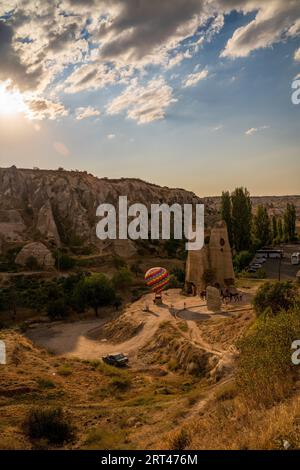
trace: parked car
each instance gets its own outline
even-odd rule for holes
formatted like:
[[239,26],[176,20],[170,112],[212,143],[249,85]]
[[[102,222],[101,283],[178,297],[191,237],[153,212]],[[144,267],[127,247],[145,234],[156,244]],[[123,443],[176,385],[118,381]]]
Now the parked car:
[[128,363],[128,358],[125,354],[121,353],[117,353],[113,354],[110,354],[102,358],[105,363],[116,367],[125,367]]
[[250,265],[250,268],[254,268],[258,269],[262,268],[262,264],[260,263],[254,263]]
[[258,263],[262,264],[266,262],[266,258],[262,257],[261,257],[254,259],[255,264],[256,263]]
[[256,273],[258,268],[253,267],[249,267],[247,271],[250,273]]

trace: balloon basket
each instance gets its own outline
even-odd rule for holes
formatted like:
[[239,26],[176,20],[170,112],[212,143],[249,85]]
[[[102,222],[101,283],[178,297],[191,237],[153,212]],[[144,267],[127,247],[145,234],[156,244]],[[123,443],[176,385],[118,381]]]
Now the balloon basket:
[[160,305],[164,302],[162,302],[162,297],[161,293],[157,293],[157,295],[156,293],[153,301],[155,305]]

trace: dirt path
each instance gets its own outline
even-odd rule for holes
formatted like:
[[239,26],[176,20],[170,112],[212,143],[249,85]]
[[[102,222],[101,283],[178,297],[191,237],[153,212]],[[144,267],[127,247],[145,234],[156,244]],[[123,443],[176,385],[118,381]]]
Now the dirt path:
[[[203,321],[217,316],[207,311],[204,303],[200,303],[198,298],[180,296],[180,289],[171,289],[164,294],[164,302],[163,306],[153,305],[153,294],[146,295],[126,308],[124,313],[128,319],[144,324],[142,329],[133,337],[117,344],[112,343],[104,339],[102,340],[97,339],[101,330],[107,319],[98,319],[78,321],[73,323],[69,322],[58,322],[39,326],[27,331],[26,336],[36,344],[58,355],[63,355],[69,357],[78,357],[82,359],[98,359],[109,353],[124,352],[134,359],[139,351],[154,335],[161,322],[166,321],[175,321],[179,318],[185,320],[189,326],[187,337],[196,345],[220,357],[224,355],[225,351],[211,345],[202,336],[196,322]],[[220,315],[228,316],[228,311]],[[147,305],[150,312],[144,311]]]
[[[143,321],[144,325],[140,332],[129,340],[116,344],[111,343],[105,340],[101,340],[93,339],[107,321],[107,319],[99,319],[79,321],[73,323],[67,322],[57,322],[54,324],[43,325],[27,331],[26,336],[39,346],[45,348],[57,355],[63,355],[67,357],[78,357],[82,359],[98,359],[107,354],[121,351],[133,357],[151,338],[155,333],[160,323],[165,320],[172,320],[172,316],[167,307],[151,306],[152,296],[149,295],[132,304],[125,312],[132,320]],[[150,305],[150,312],[143,312],[146,303]]]

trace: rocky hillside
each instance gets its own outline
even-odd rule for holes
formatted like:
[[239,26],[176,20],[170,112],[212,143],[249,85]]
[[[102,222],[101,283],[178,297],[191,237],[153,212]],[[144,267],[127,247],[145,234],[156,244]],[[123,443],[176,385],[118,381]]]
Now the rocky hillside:
[[[162,187],[136,179],[123,178],[119,179],[97,178],[86,172],[68,171],[60,170],[18,169],[14,166],[9,168],[0,168],[0,253],[14,245],[22,245],[31,241],[40,241],[54,246],[65,245],[70,246],[77,245],[92,246],[96,251],[100,252],[111,247],[112,242],[102,243],[96,238],[95,228],[96,224],[96,209],[98,205],[105,202],[116,204],[119,196],[127,195],[129,203],[139,202],[148,206],[152,203],[166,203],[171,204],[175,202],[180,204],[202,202],[195,194],[181,189],[171,189],[167,187]],[[131,251],[135,248],[131,242],[118,247],[120,251]],[[113,245],[122,245],[120,241]]]

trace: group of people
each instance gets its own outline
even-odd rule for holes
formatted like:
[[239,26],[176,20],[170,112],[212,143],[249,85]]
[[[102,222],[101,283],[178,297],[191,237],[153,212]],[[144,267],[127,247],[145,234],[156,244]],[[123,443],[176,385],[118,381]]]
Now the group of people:
[[[243,297],[243,294],[239,292],[238,291],[235,287],[230,287],[220,288],[220,286],[214,286],[219,289],[220,295],[223,303],[233,302],[231,301],[237,302],[242,301]],[[200,292],[200,296],[201,300],[206,300],[206,290],[204,290]]]

